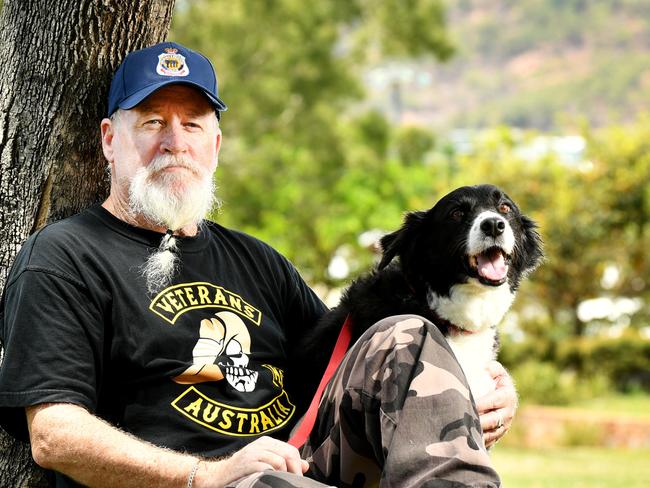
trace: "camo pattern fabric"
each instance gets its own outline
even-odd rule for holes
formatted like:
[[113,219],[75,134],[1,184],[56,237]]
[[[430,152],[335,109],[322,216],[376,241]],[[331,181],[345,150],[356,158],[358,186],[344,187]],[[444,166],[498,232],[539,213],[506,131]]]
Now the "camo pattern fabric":
[[302,449],[302,457],[309,461],[310,469],[306,477],[274,472],[257,473],[236,484],[237,488],[258,487],[314,487],[318,486],[403,488],[416,487],[499,487],[500,483],[483,443],[479,418],[462,371],[442,334],[430,321],[417,316],[403,315],[384,319],[367,331],[347,354],[327,388],[320,403],[317,422],[306,445]]

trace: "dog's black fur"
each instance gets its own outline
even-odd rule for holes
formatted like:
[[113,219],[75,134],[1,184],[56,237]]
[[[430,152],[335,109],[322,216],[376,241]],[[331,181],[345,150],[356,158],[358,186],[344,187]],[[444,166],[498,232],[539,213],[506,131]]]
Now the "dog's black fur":
[[[352,344],[371,326],[383,318],[401,314],[415,314],[429,319],[448,337],[451,327],[466,328],[467,324],[454,324],[454,318],[446,316],[444,311],[432,309],[432,296],[438,299],[451,299],[451,288],[475,279],[486,287],[508,286],[512,295],[526,274],[535,268],[542,258],[542,244],[534,222],[522,214],[512,200],[500,189],[490,184],[458,188],[442,198],[430,210],[408,213],[400,229],[381,238],[382,258],[374,271],[354,281],[345,292],[338,306],[325,315],[321,321],[298,341],[293,352],[292,363],[288,378],[300,411],[308,404],[318,384],[308,382],[307,377],[322,375],[325,369],[340,329],[347,316],[351,317],[353,328]],[[501,220],[498,216],[503,217],[512,230],[514,245],[510,253],[503,253],[508,275],[495,281],[478,274],[476,260],[468,256],[469,234],[473,225],[479,225],[484,235],[500,232],[493,227]],[[476,221],[478,214],[498,217],[485,223]],[[501,319],[500,315],[490,324],[493,328]],[[487,249],[486,254],[495,253],[494,249]]]

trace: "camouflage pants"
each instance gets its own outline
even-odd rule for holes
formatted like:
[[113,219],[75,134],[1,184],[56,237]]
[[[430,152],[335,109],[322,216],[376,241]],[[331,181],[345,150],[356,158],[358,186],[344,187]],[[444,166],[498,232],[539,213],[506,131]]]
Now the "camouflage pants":
[[497,487],[500,482],[484,447],[478,415],[470,396],[465,378],[445,339],[435,326],[421,317],[404,315],[384,319],[370,329],[349,351],[324,393],[319,409],[318,418],[309,440],[302,450],[302,457],[310,462],[310,470],[305,477],[270,471],[254,474],[235,484],[236,488],[267,487],[305,488],[332,485],[339,487],[364,487],[375,486],[400,488],[415,487]]

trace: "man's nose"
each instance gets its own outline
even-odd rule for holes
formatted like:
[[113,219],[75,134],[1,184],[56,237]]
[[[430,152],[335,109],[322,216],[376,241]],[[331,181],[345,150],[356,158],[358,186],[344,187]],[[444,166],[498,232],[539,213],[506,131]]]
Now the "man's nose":
[[168,124],[164,130],[161,142],[161,152],[166,153],[173,153],[173,154],[185,152],[188,149],[185,131],[181,124],[172,122]]

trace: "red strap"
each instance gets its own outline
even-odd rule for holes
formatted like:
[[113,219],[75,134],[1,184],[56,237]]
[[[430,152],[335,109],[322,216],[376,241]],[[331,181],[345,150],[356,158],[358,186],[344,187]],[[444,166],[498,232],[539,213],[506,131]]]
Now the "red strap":
[[342,327],[327,367],[309,407],[300,424],[294,434],[287,443],[299,448],[305,443],[311,432],[315,423],[321,397],[326,386],[334,374],[338,366],[341,362],[346,352],[351,339],[352,331],[352,322],[349,314]]

